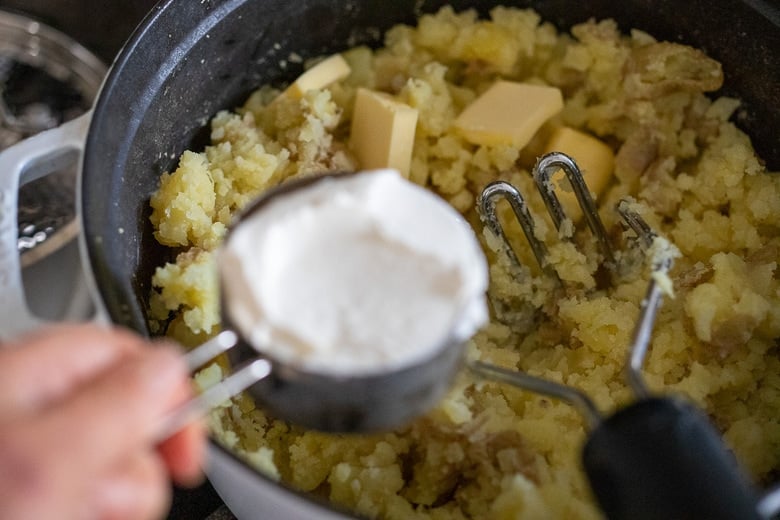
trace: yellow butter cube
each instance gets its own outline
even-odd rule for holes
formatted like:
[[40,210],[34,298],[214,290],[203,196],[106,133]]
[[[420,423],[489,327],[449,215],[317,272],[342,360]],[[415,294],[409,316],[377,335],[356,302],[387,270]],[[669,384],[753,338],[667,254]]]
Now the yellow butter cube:
[[360,87],[357,92],[351,129],[350,144],[363,169],[392,168],[397,170],[408,179],[418,115],[418,111],[384,93],[376,92]]
[[351,69],[347,62],[340,54],[336,54],[318,63],[298,77],[282,94],[295,99],[300,99],[307,91],[325,88],[332,83],[346,78],[351,73]]
[[[602,193],[611,180],[614,168],[614,154],[610,147],[598,139],[590,135],[568,127],[559,127],[550,137],[545,147],[544,153],[561,152],[573,158],[582,173],[586,184],[590,192],[595,198]],[[575,195],[566,182],[566,189],[557,188],[556,193],[568,216],[575,222],[582,218],[582,214]],[[563,171],[558,171],[552,178],[553,185],[559,186],[564,177]]]
[[454,124],[456,130],[461,136],[472,144],[488,146],[509,145],[521,148],[525,146],[544,123],[563,109],[563,96],[558,88],[505,81],[497,81],[459,115]]

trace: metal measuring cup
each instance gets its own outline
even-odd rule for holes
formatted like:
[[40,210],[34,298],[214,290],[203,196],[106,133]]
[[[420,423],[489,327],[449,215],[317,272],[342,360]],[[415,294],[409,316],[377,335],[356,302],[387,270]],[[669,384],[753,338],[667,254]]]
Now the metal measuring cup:
[[[226,352],[233,370],[232,374],[169,417],[164,430],[171,433],[195,416],[246,389],[262,408],[274,416],[304,427],[331,432],[367,432],[393,429],[423,414],[438,403],[444,395],[462,362],[465,344],[479,324],[472,325],[474,313],[473,301],[466,301],[458,311],[447,336],[428,358],[397,368],[365,374],[341,375],[320,372],[287,363],[259,351],[248,338],[246,331],[240,331],[231,313],[231,295],[225,290],[224,273],[220,273],[220,292],[223,332],[186,355],[192,371]],[[230,228],[224,242],[228,244],[235,229],[250,217],[267,208],[272,201],[311,186],[326,179],[337,182],[361,173],[339,173],[305,178],[289,182],[268,192],[249,207]],[[468,222],[458,216],[463,227],[473,234]],[[478,242],[474,236],[474,247],[484,262]],[[485,263],[485,284],[487,280],[487,268]]]

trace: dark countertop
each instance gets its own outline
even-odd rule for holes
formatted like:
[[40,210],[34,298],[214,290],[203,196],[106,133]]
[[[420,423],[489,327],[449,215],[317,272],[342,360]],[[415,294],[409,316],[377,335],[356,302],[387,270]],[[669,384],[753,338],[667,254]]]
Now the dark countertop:
[[225,507],[221,500],[214,490],[208,481],[199,487],[191,490],[174,489],[173,502],[170,512],[168,516],[168,520],[235,520],[235,516]]
[[228,507],[223,506],[208,517],[207,520],[235,520],[235,516],[226,508]]

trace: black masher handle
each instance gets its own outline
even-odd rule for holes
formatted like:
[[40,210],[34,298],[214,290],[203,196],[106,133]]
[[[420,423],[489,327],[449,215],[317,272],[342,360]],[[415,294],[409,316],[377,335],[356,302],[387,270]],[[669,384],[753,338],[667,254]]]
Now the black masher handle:
[[583,463],[593,491],[601,508],[609,519],[654,520],[695,519],[718,520],[748,520],[761,518],[757,512],[758,494],[740,469],[733,455],[725,446],[720,436],[702,412],[681,400],[668,398],[650,398],[631,404],[605,420],[593,431],[583,450]]

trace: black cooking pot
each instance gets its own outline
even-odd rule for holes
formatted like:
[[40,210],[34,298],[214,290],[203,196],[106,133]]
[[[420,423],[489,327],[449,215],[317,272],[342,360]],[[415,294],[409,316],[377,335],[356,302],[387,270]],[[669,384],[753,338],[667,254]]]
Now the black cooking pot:
[[[83,159],[81,206],[85,245],[101,301],[113,321],[148,335],[146,312],[153,270],[172,258],[172,251],[155,243],[149,219],[149,197],[156,190],[161,172],[174,169],[178,157],[185,149],[200,148],[207,142],[207,121],[220,109],[237,107],[259,84],[287,82],[302,72],[298,64],[279,65],[292,51],[306,58],[341,50],[357,43],[379,44],[377,36],[399,22],[413,23],[418,15],[451,4],[456,10],[472,7],[485,14],[497,3],[534,8],[546,19],[564,30],[589,18],[615,18],[624,31],[637,27],[661,39],[683,42],[702,49],[724,65],[726,83],[722,93],[742,98],[744,105],[736,122],[752,137],[755,147],[772,169],[780,169],[780,109],[780,9],[760,0],[623,0],[550,0],[490,2],[486,1],[354,0],[168,0],[155,7],[118,57],[98,99],[90,127]],[[251,512],[262,495],[255,492],[255,497],[225,498],[232,508]],[[278,495],[281,488],[264,479],[255,479]],[[246,477],[246,468],[231,468]],[[232,493],[221,486],[222,495]]]

